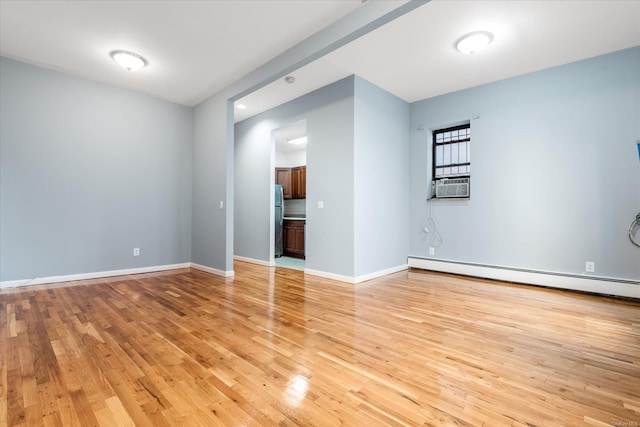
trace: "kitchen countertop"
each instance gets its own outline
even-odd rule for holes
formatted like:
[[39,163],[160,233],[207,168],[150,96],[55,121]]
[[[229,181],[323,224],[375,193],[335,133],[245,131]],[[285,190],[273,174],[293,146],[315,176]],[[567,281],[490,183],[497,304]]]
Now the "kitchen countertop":
[[293,220],[304,221],[307,219],[304,217],[292,217],[286,216],[282,218],[285,220]]

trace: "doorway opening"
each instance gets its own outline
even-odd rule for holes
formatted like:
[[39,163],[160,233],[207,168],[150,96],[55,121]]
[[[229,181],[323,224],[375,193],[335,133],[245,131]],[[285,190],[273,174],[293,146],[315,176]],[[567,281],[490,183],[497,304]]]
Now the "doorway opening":
[[307,135],[306,120],[301,120],[292,124],[272,131],[273,150],[272,159],[272,164],[274,168],[273,180],[274,196],[273,215],[274,219],[273,236],[272,240],[274,247],[274,264],[278,267],[304,270],[305,266],[307,240],[306,235],[306,177],[307,155]]

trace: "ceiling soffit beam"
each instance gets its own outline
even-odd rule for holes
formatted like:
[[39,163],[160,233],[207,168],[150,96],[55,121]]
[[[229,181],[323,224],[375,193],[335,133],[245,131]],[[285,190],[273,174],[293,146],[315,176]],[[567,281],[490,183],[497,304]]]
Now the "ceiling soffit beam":
[[[260,88],[378,28],[428,3],[431,0],[411,0],[403,3],[396,1],[369,1],[354,11],[297,44],[260,67],[198,103],[194,108],[194,151],[192,196],[194,200],[202,198],[201,202],[192,207],[192,260],[200,264],[221,270],[226,275],[233,275],[234,204],[234,101]],[[215,219],[213,206],[221,199],[227,204],[223,219]],[[215,153],[221,154],[217,141],[224,140],[223,158],[209,155]],[[221,237],[224,242],[224,249],[221,254],[218,241]],[[226,115],[218,114],[225,109]]]
[[225,92],[235,94],[228,99],[235,101],[269,84],[339,48],[378,28],[393,20],[410,12],[426,4],[431,0],[410,0],[398,6],[396,1],[369,1],[357,9],[302,41],[232,84]]

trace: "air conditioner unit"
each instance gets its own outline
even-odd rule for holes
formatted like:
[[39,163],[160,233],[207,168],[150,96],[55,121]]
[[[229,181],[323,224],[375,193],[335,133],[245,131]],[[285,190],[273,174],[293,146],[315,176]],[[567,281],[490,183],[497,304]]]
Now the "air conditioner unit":
[[437,180],[435,184],[435,198],[468,198],[470,195],[470,180],[469,176],[464,178],[448,178]]

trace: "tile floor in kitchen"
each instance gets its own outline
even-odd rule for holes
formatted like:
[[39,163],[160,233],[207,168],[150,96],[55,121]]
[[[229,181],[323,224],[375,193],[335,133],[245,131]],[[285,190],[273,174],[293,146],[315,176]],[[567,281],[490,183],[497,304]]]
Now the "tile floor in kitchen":
[[305,260],[297,258],[284,256],[275,258],[276,267],[289,268],[303,271],[305,267]]

